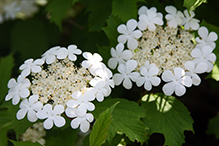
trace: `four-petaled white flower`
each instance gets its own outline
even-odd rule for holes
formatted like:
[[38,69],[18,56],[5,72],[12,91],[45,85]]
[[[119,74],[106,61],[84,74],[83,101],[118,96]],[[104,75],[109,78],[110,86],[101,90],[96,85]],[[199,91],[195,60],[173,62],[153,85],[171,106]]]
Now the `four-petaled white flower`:
[[52,105],[48,104],[47,104],[43,106],[43,109],[38,111],[37,114],[36,114],[39,119],[46,119],[43,123],[44,128],[47,129],[51,129],[53,126],[53,122],[57,127],[61,127],[64,126],[66,122],[64,118],[60,115],[64,112],[64,106],[62,105],[56,105],[53,110],[52,107]]
[[21,98],[25,98],[29,96],[30,92],[28,89],[29,85],[30,87],[30,83],[29,79],[26,78],[21,75],[19,75],[17,79],[17,83],[16,80],[14,78],[10,79],[7,85],[9,89],[7,96],[5,97],[5,101],[7,101],[11,99],[12,99],[12,104],[15,105],[19,103],[20,99]]
[[136,20],[132,19],[131,19],[125,24],[127,25],[122,24],[118,26],[117,31],[123,35],[120,35],[117,39],[119,43],[121,43],[125,44],[127,40],[127,45],[129,49],[133,50],[137,48],[138,44],[138,41],[136,39],[140,38],[142,36],[142,32],[139,30],[135,30],[137,26],[137,24],[138,24]]
[[177,26],[182,24],[182,20],[184,17],[183,13],[181,11],[177,11],[177,9],[173,6],[166,6],[165,9],[167,13],[168,11],[168,13],[165,17],[168,21],[168,26],[171,27],[176,28]]
[[80,130],[84,133],[85,133],[89,130],[90,126],[90,121],[91,123],[94,119],[93,115],[90,113],[88,113],[83,116],[79,116],[75,115],[76,119],[75,117],[71,122],[71,127],[74,129],[78,128],[80,125]]
[[[143,14],[148,15],[147,12],[149,10],[146,6],[142,6],[138,11],[138,14],[139,16]],[[159,12],[157,13],[157,17],[161,18],[162,20],[163,18],[163,14]],[[152,11],[157,12],[157,9],[155,7],[151,7],[150,10],[154,10]]]
[[156,9],[151,9],[153,8],[147,10],[147,14],[143,14],[139,16],[138,28],[143,31],[144,30],[148,28],[150,32],[151,31],[154,31],[156,28],[155,24],[159,25],[163,25],[163,21],[161,17],[156,11]]
[[112,78],[112,72],[107,68],[103,69],[97,69],[96,74],[98,76],[100,77],[94,77],[97,78],[101,77],[100,78],[105,81],[106,84],[104,88],[107,89],[107,92],[105,96],[109,96],[111,92],[111,88],[110,87],[114,88],[114,81],[110,78]]
[[201,82],[201,80],[199,76],[196,74],[200,74],[205,72],[208,68],[207,64],[203,62],[198,63],[200,64],[194,65],[196,64],[192,61],[187,61],[184,65],[184,66],[186,70],[186,75],[190,76],[192,80],[194,85],[198,86]]
[[197,48],[193,49],[191,53],[192,57],[196,58],[193,61],[196,63],[194,64],[199,64],[201,62],[205,62],[207,64],[208,68],[206,72],[210,73],[209,72],[213,69],[213,62],[215,62],[216,58],[216,56],[213,52],[212,54],[213,48],[209,46],[203,46],[201,49]]
[[200,37],[196,37],[197,44],[196,47],[198,48],[202,48],[204,46],[208,45],[212,47],[213,49],[217,46],[216,45],[214,41],[216,41],[218,38],[217,34],[215,32],[211,32],[209,33],[207,28],[205,27],[201,27],[198,29],[198,33]]
[[186,88],[183,86],[190,87],[191,87],[192,83],[192,79],[188,76],[185,75],[185,71],[181,68],[180,67],[176,67],[175,69],[174,67],[174,75],[173,72],[169,70],[165,70],[162,75],[162,77],[163,81],[167,82],[169,82],[165,84],[162,89],[163,89],[163,92],[168,96],[172,95],[174,91],[177,96],[181,96],[186,93]]
[[138,72],[132,72],[137,66],[137,62],[134,60],[130,60],[125,63],[127,64],[120,64],[118,67],[118,71],[121,73],[116,73],[113,77],[113,78],[115,85],[118,85],[122,83],[123,80],[123,86],[127,89],[131,89],[132,85],[132,84],[131,80],[135,82],[140,75]]
[[[183,18],[182,26],[183,24],[185,29],[185,30],[189,30],[190,28],[194,30],[197,30],[199,27],[199,22],[201,22],[197,19],[193,18],[195,15],[196,14],[192,11],[191,10],[189,15],[188,10],[184,10],[184,15],[187,16]],[[191,13],[191,17],[190,15]]]
[[88,60],[84,60],[82,63],[82,67],[87,68],[88,68],[91,74],[96,75],[95,73],[98,68],[106,68],[105,64],[104,64],[100,61],[102,61],[102,58],[99,54],[95,53],[93,55],[89,52],[85,52],[82,54],[85,59],[86,59]]
[[158,72],[159,74],[159,70],[156,66],[152,66],[152,67],[148,69],[149,68],[143,67],[141,68],[140,72],[142,76],[137,79],[136,84],[139,87],[143,85],[144,83],[144,88],[148,91],[150,91],[152,88],[152,84],[153,86],[157,86],[159,85],[161,81],[159,77],[157,77]]
[[99,78],[99,79],[97,78],[92,79],[89,83],[92,87],[93,86],[92,90],[94,93],[96,97],[97,101],[102,102],[104,100],[104,96],[106,96],[108,91],[106,91],[108,90],[104,88],[106,84],[107,83],[103,80]]
[[96,108],[95,107],[93,103],[89,101],[93,101],[95,98],[95,93],[94,95],[93,91],[89,90],[90,91],[86,91],[84,94],[79,91],[77,91],[73,92],[72,97],[73,99],[68,101],[67,103],[67,107],[72,108],[76,108],[76,111],[77,115],[82,116],[84,116],[86,114],[87,110],[92,111]]
[[118,63],[119,64],[124,64],[126,59],[126,61],[130,59],[131,59],[132,55],[132,52],[129,50],[124,50],[124,44],[120,43],[116,46],[116,50],[113,48],[111,48],[111,52],[112,58],[109,59],[108,64],[110,68],[115,69]]
[[24,64],[22,64],[19,68],[21,71],[22,69],[21,75],[25,77],[29,75],[31,71],[35,73],[36,73],[40,72],[42,68],[40,67],[44,62],[44,60],[42,59],[36,59],[34,62],[33,59],[29,59],[25,61]]
[[46,61],[47,64],[50,64],[54,62],[56,58],[56,53],[59,48],[60,50],[60,46],[56,46],[51,48],[42,55],[42,59]]
[[76,45],[69,45],[67,50],[65,47],[63,47],[56,51],[57,57],[59,59],[63,59],[67,57],[68,55],[68,57],[71,61],[75,61],[77,60],[77,56],[75,54],[79,55],[83,52],[79,49],[78,50]]
[[17,112],[16,116],[18,120],[23,119],[27,113],[27,118],[30,122],[34,122],[37,121],[38,117],[37,119],[36,112],[39,111],[43,106],[43,104],[42,103],[38,101],[39,96],[37,95],[33,95],[29,97],[29,101],[28,99],[25,99],[21,102],[19,108],[20,106],[20,110]]

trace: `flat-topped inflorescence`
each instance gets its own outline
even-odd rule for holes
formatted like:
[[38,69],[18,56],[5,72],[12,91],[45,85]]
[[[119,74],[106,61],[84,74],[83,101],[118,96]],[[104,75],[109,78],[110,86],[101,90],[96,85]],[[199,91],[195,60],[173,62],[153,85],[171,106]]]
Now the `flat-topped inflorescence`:
[[[182,96],[186,91],[186,87],[190,87],[193,85],[199,85],[201,81],[200,77],[196,74],[206,73],[205,72],[209,73],[213,68],[213,64],[217,58],[212,52],[215,47],[215,42],[217,39],[217,35],[214,31],[209,33],[206,27],[199,27],[199,19],[194,18],[195,14],[192,10],[190,13],[186,9],[183,13],[172,6],[166,6],[165,9],[168,14],[165,17],[167,23],[164,26],[163,14],[159,13],[155,7],[149,9],[145,6],[143,6],[138,10],[139,17],[139,21],[132,19],[128,20],[126,24],[119,25],[117,29],[120,34],[118,37],[118,44],[115,49],[111,47],[111,52],[112,58],[109,59],[108,64],[110,68],[114,69],[118,66],[119,73],[116,73],[113,77],[116,86],[123,82],[123,86],[127,89],[131,89],[132,85],[131,81],[136,82],[137,86],[143,86],[148,91],[152,90],[152,86],[157,86],[161,83],[161,79],[168,83],[163,86],[163,91],[167,96],[171,95],[175,92],[177,96]],[[193,32],[198,31],[199,37],[195,37]]]

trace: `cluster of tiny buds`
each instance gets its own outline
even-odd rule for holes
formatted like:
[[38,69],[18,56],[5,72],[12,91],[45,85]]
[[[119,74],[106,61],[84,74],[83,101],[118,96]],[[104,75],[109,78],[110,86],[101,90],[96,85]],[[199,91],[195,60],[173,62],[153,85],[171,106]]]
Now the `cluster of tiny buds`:
[[[111,52],[112,58],[109,59],[108,66],[113,69],[117,68],[118,72],[113,77],[116,86],[122,84],[127,89],[132,89],[132,81],[135,82],[138,87],[144,85],[145,90],[150,91],[153,86],[158,86],[161,82],[161,78],[164,82],[168,82],[161,88],[168,97],[174,93],[178,96],[184,95],[186,91],[186,87],[190,87],[193,85],[200,85],[201,80],[198,74],[207,72],[208,74],[213,68],[213,64],[217,58],[212,52],[216,46],[215,42],[219,36],[214,32],[209,33],[207,28],[203,26],[199,28],[199,20],[194,18],[195,14],[192,10],[189,14],[187,9],[183,13],[172,6],[166,6],[165,9],[168,14],[165,16],[167,24],[163,27],[163,14],[159,13],[155,7],[149,9],[143,5],[138,11],[139,17],[139,21],[132,19],[128,20],[126,24],[122,24],[118,26],[117,30],[121,35],[117,36],[118,44],[115,49],[111,47]],[[198,30],[199,37],[194,38],[191,32],[196,30]]]
[[[16,115],[18,120],[23,119],[27,114],[27,119],[31,122],[35,122],[39,119],[46,119],[43,123],[44,129],[51,129],[54,123],[58,127],[64,126],[66,122],[62,115],[64,115],[73,120],[71,122],[71,126],[74,130],[79,127],[82,132],[87,132],[90,128],[90,124],[94,119],[93,115],[86,111],[94,111],[95,105],[91,102],[96,99],[97,101],[102,102],[105,97],[109,96],[111,92],[111,88],[114,88],[114,83],[112,79],[112,73],[102,62],[102,57],[96,53],[92,54],[88,52],[81,53],[83,52],[74,45],[70,45],[66,48],[57,46],[50,49],[43,54],[42,58],[34,60],[30,59],[26,60],[18,69],[22,70],[21,74],[18,76],[17,81],[13,78],[9,80],[8,85],[9,91],[5,98],[6,102],[11,99],[14,106],[20,102],[20,108]],[[78,67],[74,64],[77,59],[77,55],[81,54],[86,60],[82,60],[81,67]]]

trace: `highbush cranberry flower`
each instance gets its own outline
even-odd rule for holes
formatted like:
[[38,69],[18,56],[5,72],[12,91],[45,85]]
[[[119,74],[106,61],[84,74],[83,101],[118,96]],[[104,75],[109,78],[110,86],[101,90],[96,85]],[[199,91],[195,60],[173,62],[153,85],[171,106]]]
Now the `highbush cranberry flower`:
[[186,30],[190,30],[188,29],[197,30],[199,27],[199,22],[201,22],[197,19],[193,18],[195,15],[196,14],[192,11],[191,10],[189,15],[188,10],[184,10],[184,15],[187,16],[183,18],[182,26],[183,24],[185,29]]
[[116,46],[116,50],[113,48],[111,48],[111,52],[112,58],[109,59],[108,64],[110,68],[115,69],[118,63],[119,64],[124,64],[125,62],[125,60],[129,60],[132,56],[132,52],[129,50],[124,50],[124,44],[120,43]]
[[65,47],[63,47],[57,50],[56,55],[57,53],[57,58],[59,59],[63,59],[67,57],[68,55],[69,60],[74,61],[78,60],[77,59],[77,56],[75,54],[79,55],[83,52],[79,49],[78,50],[76,45],[69,45],[67,50]]
[[7,88],[10,88],[6,97],[5,98],[6,101],[10,100],[11,98],[12,100],[12,104],[15,105],[19,103],[20,99],[20,98],[24,98],[28,97],[30,93],[28,89],[29,85],[30,87],[30,83],[29,79],[25,78],[21,75],[19,75],[17,79],[17,83],[16,80],[14,78],[10,79],[7,86],[9,87]]
[[46,61],[47,64],[49,64],[53,63],[56,59],[56,54],[58,53],[56,53],[59,48],[60,50],[60,46],[57,46],[53,47],[48,50],[42,55],[42,59]]
[[217,34],[215,32],[211,32],[209,33],[207,28],[203,26],[198,29],[198,33],[200,37],[196,37],[196,40],[198,44],[195,46],[198,48],[202,48],[204,46],[208,45],[212,47],[213,49],[217,46],[216,45],[214,41],[216,41],[218,38]]
[[39,111],[43,106],[43,104],[42,103],[38,101],[39,96],[37,95],[33,95],[29,97],[29,101],[28,99],[25,99],[21,102],[19,108],[20,106],[20,110],[17,112],[16,116],[18,120],[23,119],[27,113],[27,118],[30,122],[34,122],[37,121],[38,117],[37,119],[36,112]]
[[165,17],[168,21],[169,28],[170,27],[176,28],[177,26],[182,24],[182,20],[184,17],[183,13],[181,11],[177,11],[177,9],[175,7],[171,6],[166,6],[165,9],[167,13],[168,11],[168,13]]
[[64,111],[64,106],[60,105],[57,105],[53,108],[55,109],[52,109],[52,105],[48,104],[47,104],[45,105],[44,105],[42,110],[38,111],[37,114],[36,114],[39,119],[46,119],[43,123],[44,128],[47,129],[51,129],[53,127],[53,123],[58,127],[60,127],[64,126],[66,122],[65,120],[61,115]]
[[136,48],[138,45],[138,43],[136,39],[140,38],[142,34],[141,31],[137,30],[135,30],[137,26],[137,21],[133,19],[130,19],[125,26],[124,24],[119,25],[117,29],[119,33],[123,34],[119,36],[118,37],[117,39],[119,43],[121,43],[125,44],[127,41],[128,48],[130,48],[132,50],[136,49]]

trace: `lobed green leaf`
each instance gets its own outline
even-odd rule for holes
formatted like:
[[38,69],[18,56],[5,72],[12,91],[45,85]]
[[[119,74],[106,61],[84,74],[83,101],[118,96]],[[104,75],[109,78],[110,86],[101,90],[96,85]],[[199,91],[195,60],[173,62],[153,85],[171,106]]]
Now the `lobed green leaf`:
[[109,128],[109,136],[108,141],[111,142],[111,141],[118,131],[121,132],[123,132],[130,140],[134,142],[136,140],[141,143],[145,142],[147,135],[146,130],[148,129],[147,128],[143,122],[139,119],[145,116],[144,108],[140,107],[136,102],[125,100],[127,99],[106,99],[101,103],[97,103],[95,104],[96,108],[94,112],[93,110],[94,117],[97,119],[101,112],[112,105],[116,102],[120,101],[120,102],[115,108],[112,114],[113,116],[113,120]]
[[89,140],[90,144],[90,146],[101,146],[104,142],[105,144],[105,142],[109,135],[109,127],[112,122],[113,118],[112,113],[114,109],[119,102],[114,103],[111,107],[106,109],[105,111],[100,114],[98,118],[94,124],[92,131],[90,134]]
[[187,108],[179,101],[174,97],[172,96],[167,96],[163,94],[147,94],[142,98],[142,102],[141,103],[145,110],[145,115],[147,116],[143,118],[144,123],[149,127],[149,135],[153,134],[154,133],[160,133],[164,135],[165,139],[165,145],[173,146],[177,145],[181,145],[185,142],[184,139],[185,138],[184,134],[184,130],[188,130],[193,131],[193,121]]

